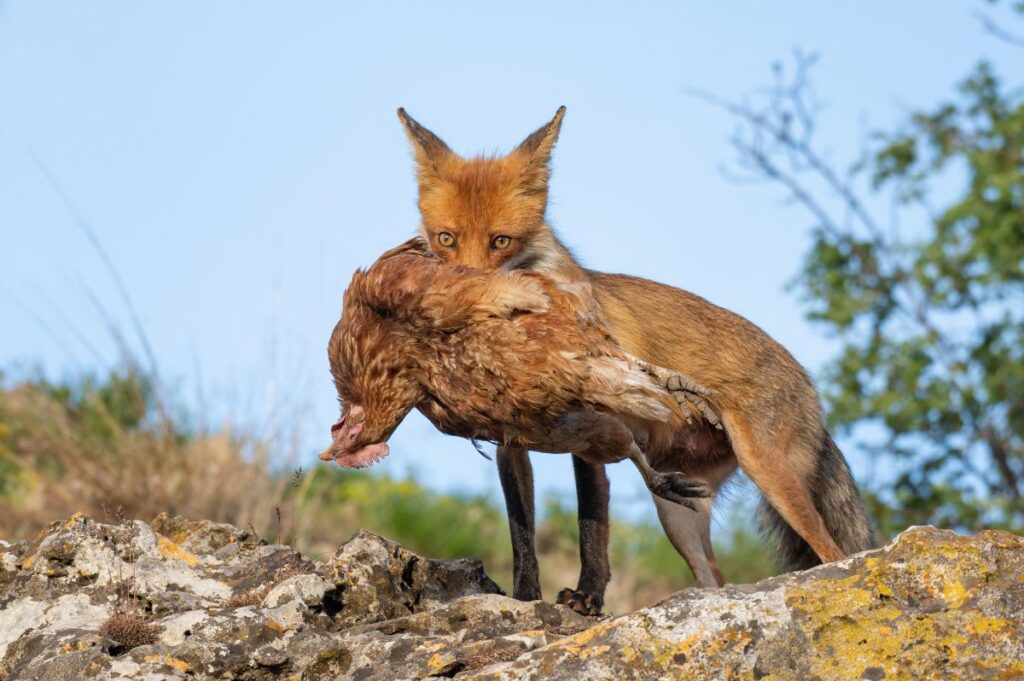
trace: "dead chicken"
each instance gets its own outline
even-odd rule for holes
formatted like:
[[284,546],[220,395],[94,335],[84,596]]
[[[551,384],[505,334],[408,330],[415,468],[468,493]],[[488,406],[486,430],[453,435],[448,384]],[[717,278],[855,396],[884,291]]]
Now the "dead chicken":
[[516,271],[487,272],[441,263],[418,237],[388,252],[366,271],[357,271],[344,297],[343,313],[331,336],[328,349],[331,371],[343,409],[341,418],[332,428],[332,444],[320,457],[350,468],[370,466],[388,454],[387,439],[412,408],[417,408],[442,432],[475,440],[518,445],[537,452],[573,452],[594,464],[632,459],[653,494],[692,507],[687,498],[707,495],[706,485],[677,473],[655,471],[645,452],[666,453],[687,424],[707,430],[719,420],[707,401],[710,392],[677,373],[648,364],[625,353],[610,336],[591,296],[559,285],[540,274]]

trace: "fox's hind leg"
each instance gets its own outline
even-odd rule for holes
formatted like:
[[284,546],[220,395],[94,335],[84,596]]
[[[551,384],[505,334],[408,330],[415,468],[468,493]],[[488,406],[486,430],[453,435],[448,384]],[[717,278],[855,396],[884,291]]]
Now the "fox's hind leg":
[[710,536],[712,498],[694,499],[695,513],[678,505],[652,494],[660,522],[669,540],[691,569],[697,586],[703,588],[714,588],[724,585],[725,580],[714,556]]
[[669,540],[690,567],[697,585],[702,588],[712,588],[724,585],[725,580],[714,554],[711,538],[711,513],[714,496],[725,482],[736,470],[736,461],[730,450],[728,455],[715,460],[706,461],[684,467],[687,473],[705,481],[712,492],[708,498],[692,500],[697,509],[695,513],[655,496],[654,499],[660,522]]

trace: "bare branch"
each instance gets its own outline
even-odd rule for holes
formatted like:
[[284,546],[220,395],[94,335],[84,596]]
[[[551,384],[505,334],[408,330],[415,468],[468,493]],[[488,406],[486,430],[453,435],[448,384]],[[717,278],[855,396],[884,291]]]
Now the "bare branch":
[[1000,436],[992,425],[988,424],[979,431],[980,438],[985,442],[996,465],[1005,487],[1009,492],[1013,499],[1019,501],[1021,496],[1020,484],[1017,475],[1010,465],[1011,449],[1005,438]]
[[1016,47],[1024,47],[1024,37],[1010,32],[1002,27],[988,15],[980,11],[976,11],[972,14],[981,24],[983,28],[987,33],[1001,41]]
[[840,236],[840,231],[837,225],[828,212],[794,176],[785,172],[770,160],[766,154],[752,149],[749,154],[751,159],[768,179],[777,181],[789,191],[793,199],[802,205],[813,214],[819,223],[819,227],[835,237]]
[[[784,106],[774,97],[769,104],[770,115],[743,104],[722,98],[703,90],[692,88],[684,90],[687,94],[724,110],[749,124],[754,133],[764,133],[784,151],[792,156],[791,163],[797,173],[807,168],[825,182],[866,228],[876,244],[885,244],[884,234],[877,222],[851,188],[811,147],[811,136],[813,132],[813,117],[807,104],[794,105],[793,100],[802,101],[801,95],[791,86],[777,86],[776,91],[789,102],[791,106]],[[768,177],[782,181],[798,200],[812,211],[818,219],[822,219],[823,209],[820,203],[806,201],[810,193],[793,176],[782,172],[778,165],[770,162],[767,152],[761,149],[758,139],[748,143],[736,134],[732,139],[733,145],[741,154],[741,159],[751,160],[760,171],[772,170]],[[833,226],[839,223],[829,217],[825,222]],[[800,133],[794,133],[794,118]],[[789,114],[790,109],[798,113],[794,117]],[[806,75],[800,75],[797,81],[805,79]]]

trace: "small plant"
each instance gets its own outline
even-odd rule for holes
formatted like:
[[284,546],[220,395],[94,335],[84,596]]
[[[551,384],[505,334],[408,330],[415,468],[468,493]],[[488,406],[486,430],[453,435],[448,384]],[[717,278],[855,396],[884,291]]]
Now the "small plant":
[[118,655],[140,646],[153,644],[157,641],[159,634],[159,628],[150,622],[148,616],[141,612],[121,611],[115,611],[107,621],[100,627],[99,634],[115,643],[110,649],[111,655]]
[[225,604],[226,608],[231,609],[261,605],[263,599],[270,590],[264,586],[251,589],[241,594],[230,597]]
[[[109,648],[110,655],[117,656],[136,647],[155,643],[159,635],[159,628],[152,623],[139,598],[134,592],[134,564],[138,557],[137,552],[131,541],[125,541],[124,532],[130,529],[130,520],[121,505],[112,510],[106,503],[100,502],[100,508],[108,524],[114,527],[109,539],[114,545],[115,558],[116,566],[116,577],[112,576],[109,586],[114,597],[114,612],[99,629],[99,634],[113,643]],[[128,575],[124,573],[125,561],[130,566]]]

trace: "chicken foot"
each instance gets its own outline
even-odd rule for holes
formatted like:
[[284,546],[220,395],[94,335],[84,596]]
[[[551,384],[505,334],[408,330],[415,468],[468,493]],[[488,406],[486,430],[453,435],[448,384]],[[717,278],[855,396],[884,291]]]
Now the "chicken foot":
[[633,355],[629,355],[629,359],[636,364],[645,372],[657,379],[660,385],[669,392],[683,408],[684,414],[688,425],[693,425],[690,414],[686,407],[687,402],[693,405],[704,418],[717,429],[722,430],[721,419],[706,398],[712,395],[713,391],[682,374],[647,362]]
[[652,467],[645,454],[634,441],[630,448],[630,459],[637,468],[648,489],[657,496],[667,500],[684,506],[694,511],[698,510],[691,498],[704,498],[711,495],[711,490],[704,481],[687,477],[681,473],[665,473],[657,471]]

